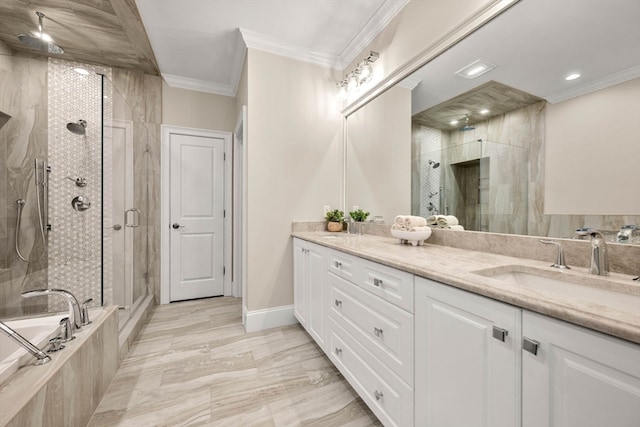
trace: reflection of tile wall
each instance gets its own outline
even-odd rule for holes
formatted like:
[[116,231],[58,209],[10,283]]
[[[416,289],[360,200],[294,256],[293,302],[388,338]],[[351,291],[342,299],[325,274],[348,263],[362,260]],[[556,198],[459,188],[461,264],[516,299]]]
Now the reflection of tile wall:
[[440,171],[429,164],[429,160],[439,163],[441,162],[440,153],[442,142],[442,131],[422,126],[412,122],[412,214],[427,217],[435,214],[440,213]]
[[[49,287],[69,290],[81,301],[90,297],[99,305],[101,301],[102,267],[101,259],[102,231],[102,102],[110,97],[103,98],[101,74],[110,75],[109,68],[76,63],[49,58],[49,87],[48,91],[49,113],[48,127],[49,143],[49,162],[51,169],[49,191],[49,213],[52,229],[49,235]],[[72,134],[66,127],[67,123],[76,122],[81,119],[87,122],[85,135]],[[92,205],[87,211],[76,211],[72,206],[72,199],[78,196],[88,199]],[[66,310],[66,302],[58,298],[50,298],[49,305],[51,310],[59,311]],[[67,177],[86,179],[86,187],[79,187]],[[73,71],[73,67],[81,67],[90,71],[90,75],[84,76]],[[105,116],[109,115],[112,108],[105,104]]]

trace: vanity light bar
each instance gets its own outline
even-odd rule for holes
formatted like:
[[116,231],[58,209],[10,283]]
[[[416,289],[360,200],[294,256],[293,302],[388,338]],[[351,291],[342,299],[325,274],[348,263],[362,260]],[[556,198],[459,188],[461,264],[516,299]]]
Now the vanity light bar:
[[346,75],[344,79],[336,84],[338,92],[338,97],[345,98],[348,92],[353,92],[362,84],[371,80],[373,76],[373,69],[371,64],[379,59],[379,53],[371,50],[370,53],[363,61],[364,62],[358,64],[356,68]]

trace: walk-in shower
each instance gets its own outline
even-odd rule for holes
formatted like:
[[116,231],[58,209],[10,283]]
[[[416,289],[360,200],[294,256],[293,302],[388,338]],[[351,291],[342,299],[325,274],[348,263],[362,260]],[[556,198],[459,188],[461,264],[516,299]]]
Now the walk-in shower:
[[[148,294],[148,187],[146,183],[149,173],[145,129],[138,128],[135,140],[132,109],[113,83],[110,68],[66,61],[57,58],[9,57],[17,65],[1,78],[11,82],[27,81],[24,70],[32,73],[28,85],[41,84],[39,90],[21,91],[6,97],[10,111],[31,111],[36,104],[39,114],[30,122],[28,114],[15,114],[8,119],[12,129],[31,129],[18,135],[0,154],[0,169],[7,177],[0,180],[0,189],[12,203],[8,207],[8,215],[0,215],[0,229],[11,231],[11,237],[4,239],[9,249],[0,251],[0,319],[38,313],[67,311],[64,300],[45,296],[23,299],[20,294],[36,289],[63,289],[71,292],[81,301],[93,301],[90,306],[115,305],[122,307],[119,326],[123,326]],[[80,66],[92,72],[81,76],[72,70]],[[6,127],[0,127],[0,140],[6,137]],[[135,212],[134,218],[126,221],[125,212]],[[81,145],[73,134],[83,137]],[[25,83],[6,86],[24,87]]]

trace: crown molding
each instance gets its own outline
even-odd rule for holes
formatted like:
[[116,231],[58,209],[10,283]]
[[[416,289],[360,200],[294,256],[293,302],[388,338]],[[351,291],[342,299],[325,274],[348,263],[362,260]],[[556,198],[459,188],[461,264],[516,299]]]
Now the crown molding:
[[561,102],[583,95],[603,89],[636,78],[640,77],[640,66],[635,66],[596,80],[584,85],[577,86],[577,87],[555,93],[547,97],[543,97],[550,103],[553,104]]
[[374,15],[345,48],[339,58],[339,68],[342,70],[350,64],[374,39],[389,23],[411,0],[386,0]]
[[246,45],[246,47],[263,51],[294,59],[319,65],[329,68],[333,68],[337,69],[339,64],[339,57],[336,55],[312,52],[304,48],[284,41],[280,39],[262,34],[252,31],[240,28],[239,30]]
[[162,73],[162,76],[169,86],[179,88],[227,96],[235,97],[235,93],[234,88],[230,85],[211,82],[174,75]]

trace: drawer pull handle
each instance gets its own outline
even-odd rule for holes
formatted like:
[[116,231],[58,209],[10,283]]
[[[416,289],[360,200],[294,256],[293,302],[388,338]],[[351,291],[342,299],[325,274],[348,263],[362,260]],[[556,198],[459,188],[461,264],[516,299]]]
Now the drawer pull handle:
[[342,263],[338,261],[334,261],[334,265],[336,268],[340,268],[342,267]]
[[377,401],[381,400],[384,396],[382,391],[375,390],[374,392],[374,396]]
[[335,353],[337,356],[341,356],[342,350],[341,348],[336,347],[335,349]]
[[537,356],[538,351],[540,342],[524,337],[523,338],[522,345],[524,350],[529,352],[533,354],[535,356]]
[[382,279],[374,278],[374,281],[373,279],[374,286],[378,287],[382,285],[383,281]]
[[335,299],[335,301],[334,302],[336,307],[340,307],[342,305],[342,301],[341,300]]
[[492,334],[494,338],[502,342],[505,342],[506,336],[508,336],[508,330],[494,326],[493,325],[493,330]]
[[375,327],[374,328],[374,335],[377,337],[381,337],[383,333],[383,330],[379,328]]

